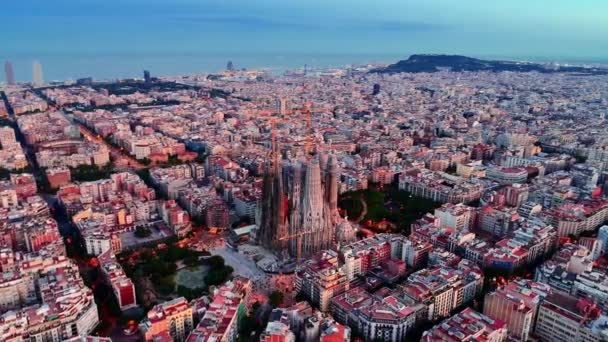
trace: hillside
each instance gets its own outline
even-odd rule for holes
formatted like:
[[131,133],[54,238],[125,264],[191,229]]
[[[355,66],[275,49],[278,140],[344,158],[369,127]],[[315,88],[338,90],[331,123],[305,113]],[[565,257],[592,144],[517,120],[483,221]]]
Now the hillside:
[[441,70],[448,70],[456,72],[471,71],[481,71],[500,72],[504,71],[521,72],[558,73],[562,72],[575,73],[583,75],[608,75],[608,69],[594,68],[588,68],[577,66],[556,66],[525,62],[503,61],[492,61],[484,60],[458,55],[443,55],[418,54],[410,56],[407,60],[402,60],[396,63],[383,68],[372,70],[372,72],[381,73],[408,73],[437,72]]

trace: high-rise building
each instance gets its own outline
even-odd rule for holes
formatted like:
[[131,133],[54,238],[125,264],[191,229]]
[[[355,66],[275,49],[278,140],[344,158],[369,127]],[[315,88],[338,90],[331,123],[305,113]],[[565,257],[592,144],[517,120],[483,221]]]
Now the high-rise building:
[[234,69],[234,65],[232,61],[228,61],[227,64],[227,70],[229,71],[233,71]]
[[12,85],[15,84],[14,72],[12,64],[10,61],[6,61],[5,64],[5,80],[8,85]]
[[147,84],[148,83],[152,80],[151,79],[150,71],[146,70],[145,69],[143,73],[144,75],[144,80]]
[[35,86],[40,86],[44,84],[43,73],[42,65],[39,61],[35,61],[33,62],[32,71],[32,81]]

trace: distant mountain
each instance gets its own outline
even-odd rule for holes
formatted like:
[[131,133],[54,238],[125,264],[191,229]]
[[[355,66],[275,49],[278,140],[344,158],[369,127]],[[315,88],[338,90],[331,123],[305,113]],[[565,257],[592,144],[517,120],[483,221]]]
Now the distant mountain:
[[396,63],[383,68],[374,69],[370,72],[381,73],[406,73],[437,72],[443,70],[450,70],[455,72],[470,71],[482,71],[499,72],[503,71],[522,72],[559,73],[565,72],[583,75],[608,75],[608,69],[598,68],[589,68],[577,66],[567,66],[547,65],[525,62],[503,61],[491,61],[456,55],[415,54],[410,56],[407,60],[402,60]]

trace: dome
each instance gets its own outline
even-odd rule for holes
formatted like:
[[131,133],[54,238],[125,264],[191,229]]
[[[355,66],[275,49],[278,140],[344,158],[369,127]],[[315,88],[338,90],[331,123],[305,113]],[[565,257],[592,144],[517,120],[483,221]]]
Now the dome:
[[356,236],[356,230],[348,220],[346,217],[337,224],[335,234],[336,242],[343,244],[344,243],[349,243],[355,240]]

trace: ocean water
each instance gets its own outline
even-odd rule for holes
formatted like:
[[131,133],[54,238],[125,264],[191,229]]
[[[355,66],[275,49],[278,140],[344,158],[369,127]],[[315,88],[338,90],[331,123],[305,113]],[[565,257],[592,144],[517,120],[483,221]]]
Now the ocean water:
[[140,54],[135,53],[127,54],[112,53],[104,54],[85,54],[81,53],[65,54],[43,54],[39,56],[29,55],[18,56],[11,60],[17,81],[29,81],[31,77],[32,62],[36,60],[40,61],[43,67],[45,81],[64,80],[73,80],[84,77],[92,77],[97,80],[107,80],[134,77],[142,77],[144,70],[149,70],[153,76],[161,76],[216,72],[225,69],[228,61],[232,61],[235,68],[258,69],[267,69],[273,72],[281,72],[288,69],[302,68],[306,65],[310,68],[342,67],[349,65],[360,65],[370,63],[391,63],[408,55],[362,55],[352,54],[346,55],[327,54],[305,55],[272,53],[262,54],[229,54],[207,53],[194,54],[190,53],[176,54],[169,54],[163,51]]
[[87,0],[1,0],[0,8],[0,82],[4,81],[3,62],[12,61],[17,81],[31,81],[31,67],[34,60],[41,61],[45,80],[64,80],[91,76],[98,80],[139,76],[145,68],[156,76],[221,71],[231,59],[238,68],[269,68],[275,70],[302,67],[305,63],[312,67],[326,67],[375,62],[394,62],[413,53],[447,53],[480,57],[523,60],[608,63],[605,34],[608,30],[608,2],[595,0],[555,0],[547,14],[547,6],[524,0],[498,2],[482,0],[442,1],[396,0]]
[[[217,72],[225,69],[228,61],[232,61],[236,69],[265,69],[276,73],[291,69],[302,68],[306,65],[310,68],[318,68],[341,67],[374,63],[392,63],[401,59],[405,59],[412,53],[375,55],[369,54],[316,54],[312,55],[287,53],[245,54],[192,53],[170,54],[165,51],[137,53],[107,53],[91,54],[83,53],[26,55],[17,56],[11,60],[16,79],[21,82],[31,81],[32,63],[35,59],[42,63],[45,82],[56,81],[74,80],[84,77],[92,77],[96,80],[110,80],[134,77],[143,77],[143,70],[149,70],[153,76],[165,76]],[[590,59],[558,58],[552,59],[539,57],[501,56],[474,56],[481,58],[511,60],[522,60],[542,62],[557,61],[564,63],[600,66],[608,66],[608,62],[601,59]],[[3,72],[0,81],[5,77]]]

